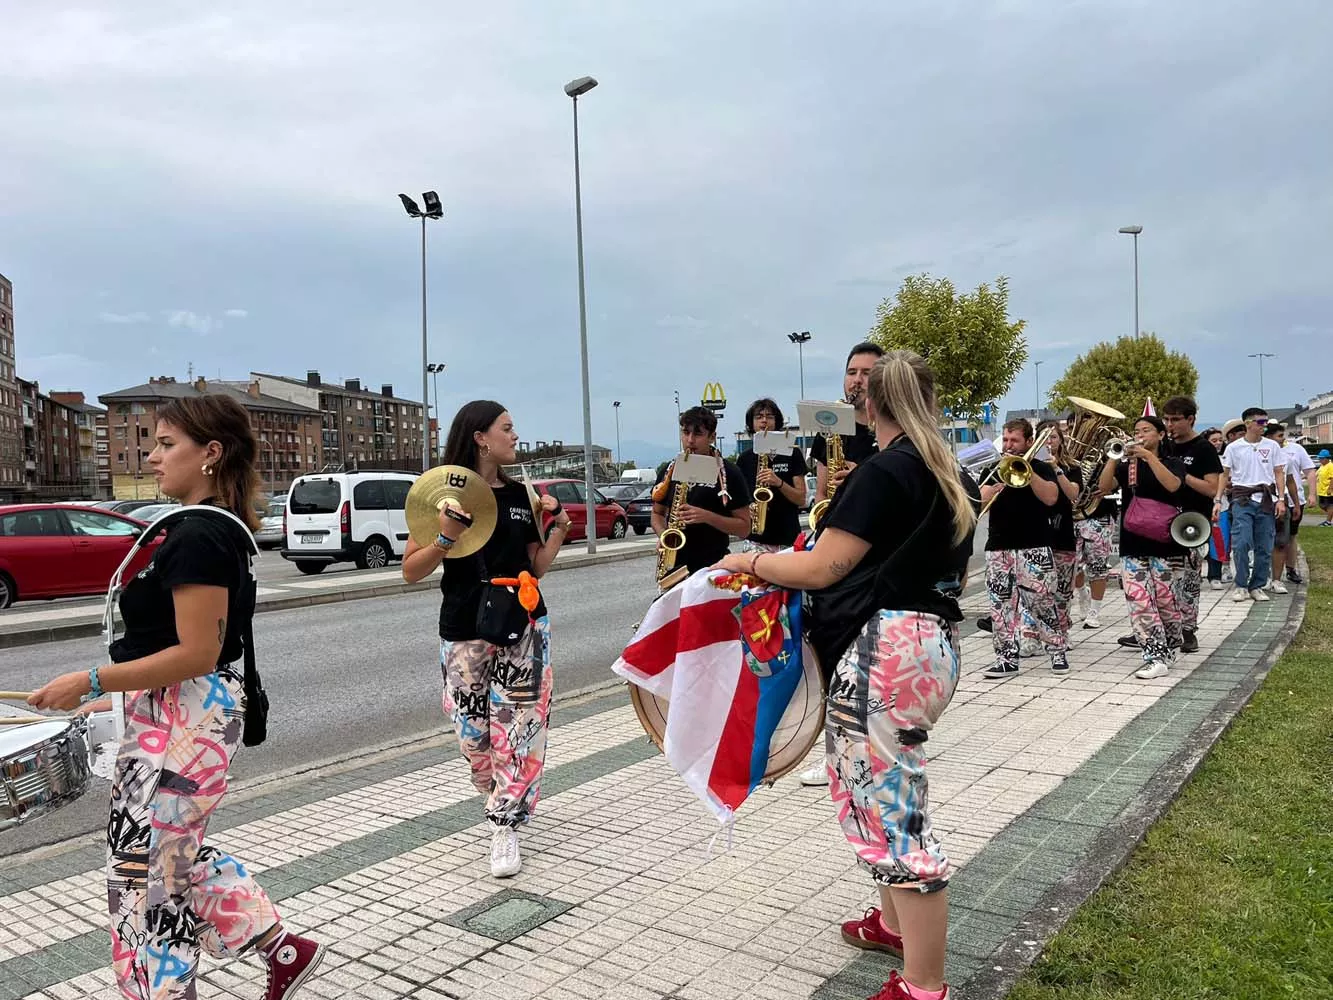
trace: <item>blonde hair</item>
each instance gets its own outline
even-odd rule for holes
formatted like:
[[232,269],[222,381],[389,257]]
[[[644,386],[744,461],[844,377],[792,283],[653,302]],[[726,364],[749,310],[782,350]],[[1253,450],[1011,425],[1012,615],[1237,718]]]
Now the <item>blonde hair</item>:
[[954,528],[953,543],[960,544],[975,526],[976,514],[972,501],[961,482],[958,464],[940,433],[940,411],[936,397],[934,375],[922,357],[911,351],[895,349],[877,360],[870,373],[868,395],[878,415],[896,422],[912,442],[934,476],[952,511]]

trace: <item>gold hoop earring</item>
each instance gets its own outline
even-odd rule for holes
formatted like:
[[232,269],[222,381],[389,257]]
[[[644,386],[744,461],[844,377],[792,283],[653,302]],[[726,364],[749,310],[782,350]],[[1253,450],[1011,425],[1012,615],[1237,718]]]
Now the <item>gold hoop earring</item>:
[[490,453],[490,449],[488,445],[482,442],[482,457],[489,457]]

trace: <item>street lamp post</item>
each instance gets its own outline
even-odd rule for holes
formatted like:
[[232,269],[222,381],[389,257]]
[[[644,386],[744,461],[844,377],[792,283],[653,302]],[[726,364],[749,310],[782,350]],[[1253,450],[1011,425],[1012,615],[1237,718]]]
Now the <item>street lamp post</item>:
[[1039,373],[1040,367],[1043,362],[1042,360],[1036,360],[1034,364],[1036,387],[1036,396],[1038,417],[1040,418],[1040,412],[1042,408],[1040,388],[1040,377]]
[[1121,234],[1131,235],[1133,239],[1134,285],[1134,338],[1137,339],[1141,334],[1139,315],[1139,271],[1137,245],[1138,238],[1144,228],[1140,225],[1131,225],[1122,227],[1117,231]]
[[1274,353],[1267,353],[1261,352],[1247,355],[1250,358],[1257,358],[1259,363],[1259,403],[1260,407],[1264,407],[1264,382],[1263,367],[1264,359],[1276,357]]
[[[574,164],[579,311],[584,433],[585,484],[589,509],[593,509],[594,490],[593,453],[587,336],[585,277],[581,201],[581,183],[578,124],[578,98],[597,86],[597,81],[590,77],[582,77],[565,84],[564,91],[571,98],[573,111]],[[595,527],[586,532],[588,553],[596,553],[595,518],[589,517],[589,524]]]
[[615,400],[613,406],[615,415],[616,437],[616,463],[618,467],[621,463],[622,459],[620,441],[619,413],[621,401]]
[[798,333],[794,332],[788,334],[788,340],[798,346],[798,354],[800,370],[800,387],[801,399],[804,400],[805,396],[803,372],[803,345],[811,340],[813,335],[808,331],[803,331]]
[[438,375],[447,369],[447,364],[441,363],[428,363],[426,367],[427,372],[432,376],[434,399],[434,411],[437,424],[437,453],[432,456],[432,462],[438,458],[438,452],[440,445],[439,436],[442,432],[442,428],[438,406]]
[[423,445],[422,470],[427,471],[432,465],[429,445],[428,394],[427,377],[429,364],[428,358],[426,239],[426,219],[438,220],[444,215],[438,194],[434,191],[427,191],[422,194],[424,209],[418,207],[415,201],[405,194],[398,195],[409,217],[421,219],[422,321],[421,360],[422,364],[422,407],[423,411],[422,440]]
[[678,390],[674,390],[674,397],[678,418],[681,413],[680,399],[680,395]]

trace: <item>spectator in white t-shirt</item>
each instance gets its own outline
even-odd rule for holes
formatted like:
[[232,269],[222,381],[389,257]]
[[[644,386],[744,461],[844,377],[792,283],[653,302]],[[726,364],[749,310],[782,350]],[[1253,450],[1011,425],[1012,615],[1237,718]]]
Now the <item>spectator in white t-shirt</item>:
[[[1224,495],[1230,499],[1231,538],[1235,585],[1232,600],[1269,601],[1264,589],[1268,581],[1277,521],[1286,511],[1286,486],[1285,463],[1279,445],[1263,436],[1269,417],[1262,408],[1250,407],[1241,414],[1246,432],[1227,446],[1222,457],[1223,471],[1213,512],[1214,521],[1220,513]],[[1249,564],[1253,552],[1253,567]]]
[[1282,582],[1284,567],[1286,580],[1298,584],[1304,582],[1296,568],[1300,554],[1297,538],[1305,506],[1307,482],[1313,483],[1315,468],[1314,462],[1302,446],[1286,440],[1285,426],[1271,422],[1265,429],[1265,437],[1274,441],[1280,446],[1286,467],[1286,481],[1287,493],[1291,500],[1288,506],[1285,529],[1286,540],[1284,545],[1284,525],[1280,519],[1277,525],[1271,577],[1269,588],[1271,592],[1282,593],[1288,592]]

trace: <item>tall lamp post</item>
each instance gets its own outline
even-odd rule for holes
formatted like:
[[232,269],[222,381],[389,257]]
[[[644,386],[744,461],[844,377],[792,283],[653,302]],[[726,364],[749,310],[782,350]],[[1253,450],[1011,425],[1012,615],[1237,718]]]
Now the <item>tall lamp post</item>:
[[428,363],[425,370],[432,376],[434,400],[434,411],[437,424],[437,454],[432,456],[432,464],[438,457],[438,453],[441,443],[439,437],[443,430],[440,421],[440,415],[438,407],[438,375],[447,369],[447,364],[441,363]]
[[680,397],[678,389],[673,392],[678,418],[681,414]]
[[618,467],[621,462],[620,429],[619,424],[619,409],[622,401],[616,400],[613,405],[615,416],[616,438],[616,463]]
[[[587,337],[586,299],[581,199],[581,183],[578,124],[578,98],[597,86],[597,81],[590,77],[581,77],[566,84],[563,91],[571,98],[573,111],[574,169],[576,208],[576,226],[578,285],[584,433],[585,485],[588,505],[593,505],[594,491],[593,454]],[[596,529],[587,532],[587,551],[591,554],[596,552]],[[595,524],[595,518],[588,522]]]
[[813,335],[808,331],[794,332],[788,334],[789,341],[798,346],[798,354],[800,370],[800,385],[801,399],[804,400],[805,396],[803,372],[803,345],[811,340]]
[[1121,227],[1118,231],[1120,234],[1131,235],[1133,239],[1134,285],[1134,338],[1137,339],[1141,334],[1139,315],[1139,270],[1137,244],[1138,238],[1144,229],[1140,224]]
[[1040,388],[1040,367],[1043,362],[1042,360],[1035,360],[1034,365],[1036,388],[1036,397],[1038,418],[1040,419],[1040,412],[1042,408]]
[[1264,382],[1263,367],[1264,359],[1276,357],[1273,353],[1261,353],[1248,354],[1248,358],[1257,358],[1259,363],[1259,403],[1260,407],[1264,407]]
[[423,472],[432,466],[429,443],[428,394],[427,379],[428,370],[427,295],[426,249],[426,219],[438,220],[444,215],[438,194],[434,191],[427,191],[422,194],[424,210],[408,195],[400,193],[399,197],[409,217],[421,219],[422,321],[421,359],[422,363],[422,406],[423,410],[422,439],[423,446],[422,461]]

